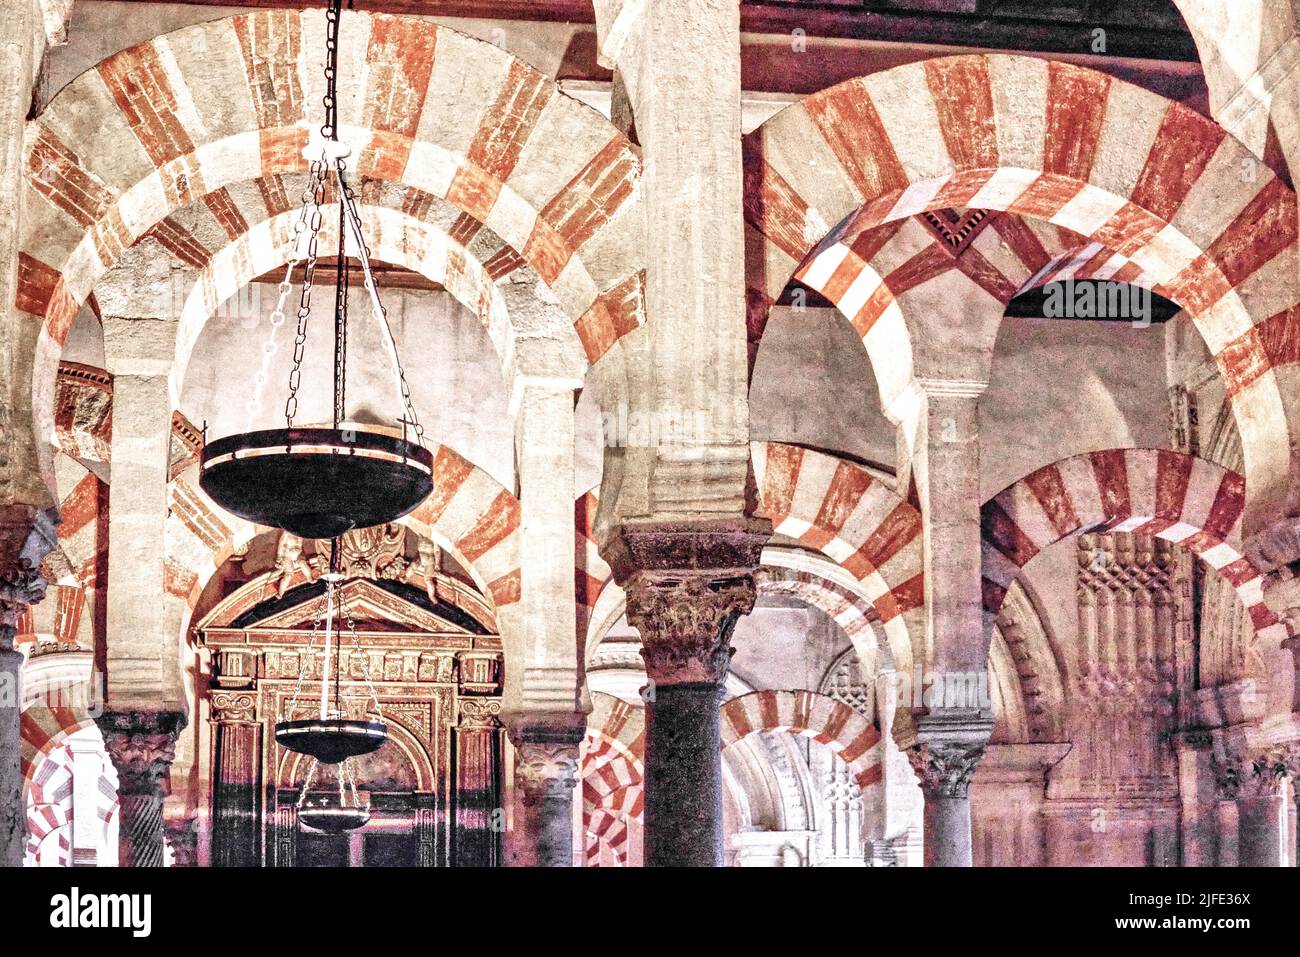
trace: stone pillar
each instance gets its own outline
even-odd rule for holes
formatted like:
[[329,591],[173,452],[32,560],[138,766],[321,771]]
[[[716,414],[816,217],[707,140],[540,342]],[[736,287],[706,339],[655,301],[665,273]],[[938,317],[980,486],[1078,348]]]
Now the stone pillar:
[[517,800],[514,827],[510,842],[510,862],[513,866],[572,867],[574,862],[574,794],[578,779],[578,751],[585,732],[585,716],[573,715],[574,720],[517,720],[509,726],[509,736],[515,750],[514,781]]
[[118,773],[118,793],[121,812],[119,836],[119,864],[123,867],[164,867],[164,780],[174,759],[177,736],[187,721],[181,712],[137,712],[106,712],[95,719],[104,737],[106,749]]
[[212,698],[212,721],[214,728],[215,758],[213,771],[212,820],[212,865],[217,866],[256,867],[261,865],[262,825],[262,724],[256,718],[256,694],[252,691],[214,691]]
[[992,722],[975,718],[938,718],[926,716],[917,721],[917,742],[907,752],[919,780],[924,797],[924,864],[928,867],[970,867],[973,863],[970,794],[971,782],[992,731]]
[[[517,453],[520,494],[521,561],[520,580],[522,647],[512,640],[506,650],[507,687],[507,715],[581,711],[581,683],[576,636],[574,503],[575,499],[575,390],[581,387],[581,379],[521,375],[516,384],[517,424]],[[525,361],[532,358],[531,350],[522,350]],[[517,673],[522,682],[516,687],[513,677]]]
[[609,482],[601,504],[615,497],[620,514],[650,517],[739,515],[744,511],[749,452],[748,387],[741,138],[741,63],[739,5],[732,0],[594,0],[600,61],[620,77],[619,124],[634,130],[642,147],[646,324],[626,339],[628,349],[641,350],[628,360],[630,414],[681,431],[621,452],[622,482]]
[[[174,362],[176,321],[133,317],[132,304],[107,291],[102,299],[106,365],[114,377],[109,515],[108,593],[113,596],[106,611],[107,702],[110,709],[180,710],[184,707],[179,664],[179,623],[170,621],[164,566],[171,414],[170,371]],[[166,310],[166,301],[152,304],[160,311]],[[170,296],[171,282],[163,287]]]
[[[927,628],[934,693],[945,696],[933,703],[934,707],[991,709],[991,701],[949,701],[955,691],[960,697],[969,686],[968,677],[986,675],[988,643],[983,621],[980,465],[978,419],[978,400],[988,381],[916,380],[916,412],[904,425],[911,448],[911,465],[923,517]],[[987,694],[987,678],[982,686]]]
[[720,578],[706,573],[686,574],[637,574],[626,587],[628,620],[640,633],[647,670],[645,753],[645,866],[722,866],[723,858],[722,783],[719,708],[731,653],[730,638],[738,617],[752,610],[757,591],[751,574]]
[[76,740],[69,743],[72,760],[73,809],[71,826],[72,834],[71,860],[72,866],[97,866],[101,830],[103,825],[98,816],[99,782],[103,768],[103,759],[98,745],[94,741]]
[[[18,294],[19,252],[28,189],[25,184],[27,169],[24,153],[26,120],[33,107],[33,94],[47,42],[42,4],[35,0],[0,0],[0,504],[19,502],[53,504],[52,457],[39,447],[48,447],[49,436],[39,435],[33,423],[32,358],[41,324],[25,311],[23,304],[29,297]],[[54,382],[50,380],[42,391],[50,404],[44,421],[52,423]]]
[[21,678],[24,656],[15,646],[19,620],[28,606],[43,599],[47,585],[38,570],[46,554],[54,547],[56,515],[41,511],[19,526],[0,526],[0,606],[0,866],[22,867],[27,833],[21,757],[21,716],[23,701]]

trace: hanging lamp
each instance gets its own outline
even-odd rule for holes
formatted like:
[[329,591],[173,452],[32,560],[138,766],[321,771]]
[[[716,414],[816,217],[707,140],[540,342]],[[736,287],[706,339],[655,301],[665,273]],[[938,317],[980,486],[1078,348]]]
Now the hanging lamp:
[[[336,538],[331,544],[329,568],[325,576],[324,653],[321,662],[317,713],[312,717],[298,718],[298,704],[309,672],[315,660],[314,649],[321,622],[314,627],[305,652],[300,657],[299,672],[294,694],[281,719],[275,724],[275,740],[284,748],[313,758],[311,777],[317,764],[340,765],[349,759],[373,752],[387,742],[388,734],[375,688],[370,679],[369,668],[357,635],[355,621],[343,603],[341,585],[343,577],[339,571],[339,543]],[[347,628],[369,693],[361,703],[345,697],[342,679],[344,666],[340,625]],[[344,795],[344,771],[339,769],[339,794]],[[305,795],[311,780],[302,789]]]
[[[432,490],[432,455],[423,443],[423,430],[416,415],[394,337],[374,279],[355,196],[347,177],[348,148],[338,141],[337,61],[341,0],[331,0],[327,13],[325,121],[320,131],[324,141],[319,158],[311,160],[309,184],[295,229],[296,248],[288,263],[266,345],[254,400],[250,402],[248,431],[206,443],[200,460],[200,486],[224,510],[257,524],[283,529],[306,539],[333,539],[349,530],[388,523],[412,511]],[[343,427],[346,420],[346,382],[349,285],[347,267],[349,244],[361,267],[374,316],[380,324],[403,407],[402,438]],[[295,428],[296,415],[326,186],[331,179],[338,185],[339,231],[334,317],[333,419],[331,428]],[[306,253],[283,429],[251,430],[278,329],[285,321],[284,305],[305,244]]]
[[363,801],[359,795],[350,761],[346,760],[334,765],[337,785],[335,789],[317,792],[313,799],[311,788],[319,769],[319,762],[313,760],[308,770],[297,805],[297,818],[299,823],[315,830],[330,834],[336,834],[357,829],[368,823],[370,816],[369,800]]

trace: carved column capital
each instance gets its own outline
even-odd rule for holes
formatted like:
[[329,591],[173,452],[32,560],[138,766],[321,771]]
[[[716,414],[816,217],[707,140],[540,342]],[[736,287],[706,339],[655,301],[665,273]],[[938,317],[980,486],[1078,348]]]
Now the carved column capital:
[[927,797],[968,798],[971,781],[988,744],[993,728],[992,722],[976,716],[964,715],[936,716],[932,714],[917,719],[916,740],[905,752]]
[[491,699],[461,699],[459,705],[459,714],[458,727],[463,728],[491,729],[500,726],[501,700]]
[[212,720],[219,723],[240,723],[244,724],[256,722],[256,694],[252,691],[214,691],[211,698]]
[[578,782],[579,746],[585,734],[585,716],[575,714],[543,717],[535,721],[511,721],[508,733],[515,750],[514,775],[516,784],[521,789],[525,806],[536,806],[549,799],[569,799]]
[[704,683],[720,684],[725,678],[733,651],[730,640],[737,619],[753,609],[756,598],[756,587],[752,574],[717,579],[706,575],[637,575],[626,585],[628,621],[639,631],[648,676],[653,681],[664,684]]
[[27,559],[19,559],[17,564],[0,574],[0,649],[12,650],[20,617],[29,605],[40,602],[45,597],[46,583],[38,569],[33,567]]
[[974,773],[984,754],[986,745],[953,743],[933,744],[918,743],[909,748],[906,754],[924,793],[930,797],[967,798]]
[[1282,795],[1285,781],[1300,771],[1300,746],[1289,744],[1250,755],[1235,753],[1213,759],[1212,766],[1217,792],[1221,800],[1231,800],[1274,797]]
[[523,742],[515,744],[515,780],[522,790],[526,807],[537,805],[551,798],[567,798],[578,783],[578,744],[547,742]]
[[174,759],[177,737],[186,724],[186,717],[178,712],[106,712],[96,719],[104,739],[105,747],[119,776],[119,792],[123,794],[159,794],[162,780]]

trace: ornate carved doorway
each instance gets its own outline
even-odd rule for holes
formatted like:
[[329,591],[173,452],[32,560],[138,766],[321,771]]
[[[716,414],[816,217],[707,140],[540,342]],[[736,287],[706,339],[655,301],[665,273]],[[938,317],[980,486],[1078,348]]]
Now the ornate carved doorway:
[[[323,556],[327,543],[304,542],[286,532],[249,550],[223,584],[225,594],[197,625],[200,641],[210,654],[212,864],[222,866],[494,866],[500,863],[502,825],[500,693],[503,654],[491,607],[434,544],[395,525],[349,533],[341,542],[347,581],[342,587],[342,603],[355,623],[360,647],[341,650],[342,687],[364,688],[363,656],[389,728],[389,741],[376,752],[354,761],[358,785],[369,797],[372,819],[360,832],[326,835],[298,824],[296,806],[309,760],[277,745],[272,728],[293,698],[301,670],[318,679],[324,654],[319,641],[308,651],[313,626],[324,616]],[[305,681],[296,708],[306,714],[316,706],[310,681]]]

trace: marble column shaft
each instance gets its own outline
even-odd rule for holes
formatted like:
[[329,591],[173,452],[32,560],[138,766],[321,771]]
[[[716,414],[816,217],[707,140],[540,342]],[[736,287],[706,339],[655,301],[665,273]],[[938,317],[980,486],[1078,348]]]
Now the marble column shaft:
[[730,640],[737,619],[752,609],[756,595],[752,575],[717,579],[704,574],[677,576],[660,574],[636,576],[628,586],[628,620],[641,634],[648,681],[644,694],[646,704],[645,795],[645,865],[650,866],[721,866],[723,854],[722,801],[719,707],[731,653]]

